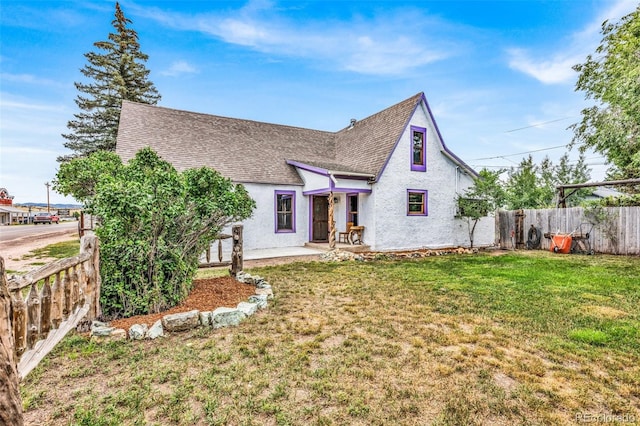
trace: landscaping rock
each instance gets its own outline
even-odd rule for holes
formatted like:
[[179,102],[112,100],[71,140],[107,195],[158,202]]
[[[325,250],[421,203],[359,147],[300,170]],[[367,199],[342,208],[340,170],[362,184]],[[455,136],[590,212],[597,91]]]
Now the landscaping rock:
[[211,314],[211,321],[213,328],[219,328],[231,326],[237,326],[240,322],[246,318],[246,315],[241,311],[237,309],[233,308],[220,307],[214,310]]
[[209,311],[205,311],[207,312],[200,312],[200,323],[204,326],[210,326],[211,324],[211,312]]
[[127,338],[127,332],[123,329],[114,329],[109,336],[108,335],[109,340],[126,340]]
[[139,340],[144,339],[148,331],[148,326],[145,324],[135,324],[130,327],[129,332],[129,338],[132,340]]
[[159,337],[163,337],[164,336],[164,332],[161,320],[157,320],[148,331],[146,335],[146,338],[151,339],[155,339]]
[[269,299],[273,298],[273,292],[271,288],[257,288],[256,291],[256,295],[266,295]]
[[176,332],[189,330],[198,327],[200,324],[200,316],[198,310],[192,310],[192,311],[181,313],[167,315],[162,318],[162,322],[163,330],[170,332]]
[[255,285],[255,278],[251,275],[250,274],[243,271],[240,271],[236,276],[236,280],[248,284]]
[[258,308],[258,304],[257,303],[247,302],[241,302],[237,305],[237,309],[243,313],[247,316],[248,316],[254,315]]
[[115,327],[103,326],[94,326],[92,325],[90,336],[93,337],[106,337],[111,335],[111,334],[115,329]]
[[267,307],[268,303],[267,298],[269,297],[266,295],[253,295],[248,298],[249,303],[256,303],[258,309],[263,309]]
[[267,282],[263,280],[260,281],[256,283],[256,285],[257,288],[264,288],[271,289],[271,285]]

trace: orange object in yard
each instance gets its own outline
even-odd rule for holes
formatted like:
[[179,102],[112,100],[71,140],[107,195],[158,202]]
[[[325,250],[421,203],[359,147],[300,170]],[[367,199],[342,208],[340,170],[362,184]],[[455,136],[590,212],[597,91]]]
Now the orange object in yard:
[[550,247],[550,251],[557,253],[561,253],[566,254],[570,253],[571,248],[572,244],[572,236],[569,234],[561,234],[557,235],[553,235]]

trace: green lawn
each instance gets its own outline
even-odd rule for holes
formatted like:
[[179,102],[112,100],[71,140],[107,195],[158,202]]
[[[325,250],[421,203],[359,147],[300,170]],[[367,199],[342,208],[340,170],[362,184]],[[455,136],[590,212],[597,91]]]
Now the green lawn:
[[110,425],[128,424],[237,425],[289,424],[294,425],[399,425],[573,424],[578,417],[610,415],[640,423],[640,258],[601,256],[564,256],[540,251],[499,255],[449,255],[410,261],[323,263],[301,263],[250,270],[267,278],[277,295],[268,308],[232,329],[175,334],[159,341],[96,343],[79,336],[68,336],[22,384],[22,393],[27,419],[47,424]]

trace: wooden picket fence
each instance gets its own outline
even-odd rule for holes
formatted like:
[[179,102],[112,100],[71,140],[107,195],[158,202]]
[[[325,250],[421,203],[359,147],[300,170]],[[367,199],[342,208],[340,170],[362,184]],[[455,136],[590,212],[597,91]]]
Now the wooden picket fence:
[[[594,225],[586,218],[582,206],[571,208],[543,209],[526,209],[515,211],[499,211],[496,215],[496,242],[502,249],[524,248],[531,224],[540,229],[542,233],[561,234],[582,234],[589,233],[588,244],[597,253],[602,253],[626,255],[640,255],[640,207],[611,207],[603,208],[609,218],[609,223],[605,225]],[[541,249],[549,250],[552,243],[549,238],[541,238]]]
[[13,334],[14,354],[20,379],[24,378],[55,346],[69,331],[75,328],[82,319],[89,320],[97,318],[101,313],[99,300],[101,282],[99,268],[99,250],[98,237],[91,235],[87,235],[81,238],[80,255],[73,257],[59,260],[44,266],[23,276],[13,276],[7,279],[5,273],[2,274],[0,285],[9,291],[10,297],[10,329]]

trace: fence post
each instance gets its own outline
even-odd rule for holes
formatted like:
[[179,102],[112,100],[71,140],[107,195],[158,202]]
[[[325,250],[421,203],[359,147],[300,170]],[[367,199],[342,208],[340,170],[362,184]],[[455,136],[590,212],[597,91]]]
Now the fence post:
[[515,215],[516,217],[515,227],[516,249],[524,249],[524,220],[525,214],[523,210],[517,210]]
[[23,421],[22,404],[18,384],[18,376],[16,363],[14,355],[14,348],[13,333],[11,321],[11,296],[9,295],[4,263],[4,259],[0,256],[0,383],[3,383],[0,394],[0,424],[23,426]]
[[230,272],[233,277],[236,277],[237,273],[243,270],[243,238],[242,233],[243,229],[243,225],[234,225],[232,228],[232,237],[233,247],[231,257],[231,267]]
[[85,270],[88,290],[85,297],[91,297],[91,307],[86,317],[87,320],[92,320],[101,316],[100,298],[101,286],[99,251],[99,241],[96,235],[85,235],[81,240],[81,254],[88,252],[92,255],[91,259],[88,263],[88,267],[86,271]]

